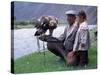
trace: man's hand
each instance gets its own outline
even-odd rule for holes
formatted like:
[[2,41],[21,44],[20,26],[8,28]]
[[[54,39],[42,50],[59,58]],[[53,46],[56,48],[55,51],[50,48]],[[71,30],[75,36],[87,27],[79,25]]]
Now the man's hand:
[[70,65],[74,65],[76,61],[76,58],[74,54],[74,51],[72,51],[67,54],[67,58],[66,59],[68,64]]
[[70,51],[72,52],[69,52],[67,56],[72,57],[74,56],[74,51]]

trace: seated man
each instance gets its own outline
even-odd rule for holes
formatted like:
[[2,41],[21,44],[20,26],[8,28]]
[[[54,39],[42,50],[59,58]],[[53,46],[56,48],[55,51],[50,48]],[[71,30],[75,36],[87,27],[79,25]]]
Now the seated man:
[[68,52],[72,51],[75,38],[76,34],[78,28],[75,22],[76,18],[76,12],[74,10],[70,10],[65,13],[67,18],[68,26],[67,24],[63,34],[58,38],[61,42],[62,40],[62,43],[50,42],[47,43],[47,47],[49,51],[50,51],[56,55],[61,57],[62,58],[67,62],[66,55]]

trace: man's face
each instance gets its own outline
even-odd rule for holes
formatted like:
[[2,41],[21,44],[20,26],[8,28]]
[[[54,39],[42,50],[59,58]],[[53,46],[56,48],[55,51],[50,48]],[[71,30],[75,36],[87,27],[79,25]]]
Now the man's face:
[[67,15],[67,21],[69,25],[72,25],[75,21],[76,18],[75,15]]

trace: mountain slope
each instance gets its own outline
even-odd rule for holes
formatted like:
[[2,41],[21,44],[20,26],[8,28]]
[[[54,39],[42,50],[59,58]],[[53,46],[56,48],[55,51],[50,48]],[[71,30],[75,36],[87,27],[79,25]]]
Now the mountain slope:
[[[64,11],[72,10],[76,10],[77,12],[81,10],[84,10],[86,12],[88,19],[88,23],[91,24],[97,24],[97,7],[95,6],[87,6],[73,5],[58,4],[43,3],[39,3],[27,2],[22,2],[16,1],[18,2],[14,2],[14,16],[15,16],[17,21],[22,21],[31,20],[33,18],[37,18],[43,15],[51,15],[55,16],[59,18],[59,20],[61,20],[65,22],[66,22],[66,17],[64,13],[66,12]],[[13,8],[13,5],[12,6]]]

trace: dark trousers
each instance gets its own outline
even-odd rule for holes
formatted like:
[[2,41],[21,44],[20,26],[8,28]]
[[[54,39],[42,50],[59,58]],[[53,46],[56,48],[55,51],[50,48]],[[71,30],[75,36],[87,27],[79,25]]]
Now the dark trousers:
[[76,51],[75,53],[77,61],[76,63],[78,64],[76,65],[83,66],[88,64],[88,51],[87,50],[85,51]]
[[58,56],[65,60],[65,62],[67,62],[67,58],[66,60],[67,54],[71,51],[73,50],[71,49],[67,50],[66,51],[64,46],[63,43],[57,43],[51,42],[53,43],[48,42],[47,45],[48,50],[50,51],[57,56]]
[[63,43],[52,43],[48,42],[47,45],[48,50],[52,52],[54,54],[64,59],[66,58],[66,53],[64,49]]

